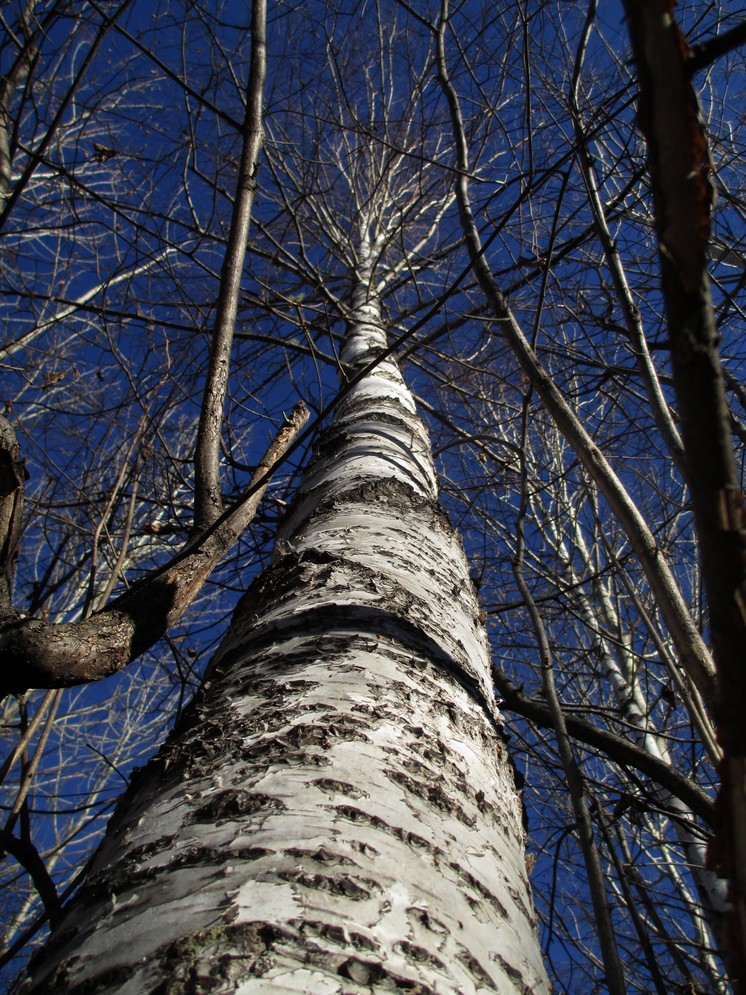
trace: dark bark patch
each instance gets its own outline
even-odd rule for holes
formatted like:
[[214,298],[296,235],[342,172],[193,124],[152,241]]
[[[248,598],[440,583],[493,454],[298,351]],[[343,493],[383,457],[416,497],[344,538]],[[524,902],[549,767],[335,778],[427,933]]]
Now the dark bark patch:
[[511,978],[513,984],[520,995],[533,995],[533,989],[528,987],[523,979],[523,975],[520,969],[507,961],[503,956],[498,953],[493,953],[492,956],[495,962],[498,963],[507,976]]
[[293,847],[283,850],[284,854],[299,859],[308,859],[322,864],[349,865],[355,866],[355,862],[350,858],[338,853],[331,851],[323,846],[314,850],[298,847]]
[[395,477],[390,478],[364,479],[357,483],[351,483],[349,487],[322,501],[314,509],[311,520],[323,514],[358,504],[368,507],[378,505],[394,508],[402,512],[412,511],[420,516],[428,511],[436,517],[439,507],[436,501],[421,497],[414,488]]
[[[308,735],[302,730],[296,733],[297,726],[242,748],[241,756],[249,764],[249,772],[253,767],[257,769],[257,778],[263,772],[262,764],[275,758],[281,758],[284,767],[289,768],[295,765],[322,767],[328,766],[331,761],[324,752],[309,752],[308,746],[323,746],[318,737]],[[278,714],[278,720],[287,723],[287,714]],[[251,776],[248,771],[244,783]]]
[[374,829],[392,836],[407,843],[411,848],[428,852],[436,863],[442,853],[440,848],[432,846],[429,841],[425,838],[396,826],[392,825],[379,817],[368,813],[356,807],[347,805],[338,805],[335,810],[339,815],[355,823],[364,823]]
[[301,869],[295,868],[291,870],[278,871],[276,875],[279,879],[307,889],[341,896],[354,900],[363,900],[370,899],[373,894],[382,891],[379,883],[370,879],[362,878],[354,878],[348,875],[334,876],[319,874],[311,874]]
[[[427,779],[432,780],[434,775],[433,767],[436,772],[445,769],[445,755],[428,749],[430,764],[424,762],[424,750],[423,758],[412,756],[403,757],[400,761],[402,767],[412,776],[420,775]],[[468,785],[466,779],[455,772],[451,766],[449,770],[449,786],[455,796],[463,797],[464,793],[468,794]]]
[[64,992],[68,995],[96,995],[99,991],[114,990],[124,985],[130,975],[132,970],[130,966],[120,966],[97,974],[94,978],[76,983],[75,976],[80,964],[87,959],[74,956],[66,961],[42,983],[34,989],[36,995],[59,995]]
[[357,703],[349,710],[354,714],[365,715],[371,723],[371,729],[373,722],[379,722],[391,714],[381,707],[363,703]]
[[327,724],[301,723],[294,725],[284,733],[282,739],[288,744],[299,750],[305,750],[312,747],[328,750],[337,742],[365,741],[367,737],[364,731],[368,728],[367,723],[358,721],[348,715],[337,715],[334,721]]
[[359,985],[369,986],[371,991],[409,991],[421,995],[436,995],[435,990],[418,981],[392,974],[381,963],[368,961],[353,957],[349,957],[338,966],[337,973],[341,976]]
[[355,839],[348,841],[351,848],[362,854],[364,857],[375,857],[380,855],[380,851],[371,844],[361,840]]
[[504,921],[509,918],[507,910],[494,893],[463,867],[456,862],[449,862],[449,866],[459,877],[464,883],[495,909],[499,917]]
[[189,777],[193,777],[208,769],[211,761],[234,754],[242,740],[251,733],[252,727],[249,721],[233,712],[227,705],[220,710],[220,720],[216,719],[194,701],[187,708],[156,758],[144,769],[152,773],[151,769],[156,762],[161,772],[156,774],[160,786],[164,785],[164,775],[172,782],[184,780],[182,771],[187,771]]
[[263,857],[275,855],[277,851],[271,848],[255,847],[243,847],[239,848],[232,848],[228,850],[228,854],[231,859],[236,858],[243,861],[252,862],[263,858]]
[[284,810],[286,806],[282,800],[273,796],[236,789],[227,789],[217,793],[211,797],[193,813],[193,821],[197,822],[218,824],[225,820],[234,820],[242,816],[253,815],[258,812],[266,813]]
[[431,914],[426,908],[412,906],[407,909],[407,913],[409,917],[414,919],[424,928],[430,932],[441,935],[445,935],[449,933],[451,928]]
[[484,970],[479,962],[469,951],[460,946],[460,951],[457,955],[457,959],[463,964],[476,983],[488,990],[493,989],[494,985],[494,979]]
[[387,775],[389,779],[415,796],[427,802],[429,806],[433,806],[471,828],[475,825],[476,821],[475,817],[469,816],[452,796],[449,790],[444,790],[440,783],[434,785],[431,778],[421,781],[400,771],[388,771]]
[[194,846],[182,851],[168,865],[169,869],[176,869],[203,866],[220,866],[227,861],[231,862],[240,861],[252,862],[267,856],[275,855],[276,851],[270,848],[250,847],[231,849],[219,849],[212,847],[204,847]]
[[152,960],[159,963],[160,973],[167,977],[150,995],[208,995],[212,992],[226,991],[226,984],[235,983],[246,977],[262,977],[274,964],[273,949],[283,933],[268,924],[254,922],[211,927],[174,941],[157,950]]
[[406,940],[400,940],[395,945],[395,949],[399,951],[406,959],[410,963],[420,965],[426,965],[431,968],[443,972],[447,972],[447,967],[445,963],[424,947]]
[[347,926],[342,926],[327,922],[303,919],[305,920],[292,920],[292,924],[296,927],[303,936],[318,938],[341,948],[346,952],[352,947],[359,951],[376,952],[381,945],[374,939]]
[[496,805],[486,800],[485,794],[482,790],[475,792],[474,799],[476,804],[481,814],[489,816],[494,823],[504,829],[506,821],[501,818],[501,814]]
[[149,842],[133,849],[128,852],[128,860],[133,863],[137,863],[150,857],[169,849],[176,838],[175,834],[170,834]]
[[335,794],[342,794],[356,799],[368,797],[368,793],[362,790],[357,786],[334,779],[328,778],[319,778],[314,780],[314,785],[324,792]]

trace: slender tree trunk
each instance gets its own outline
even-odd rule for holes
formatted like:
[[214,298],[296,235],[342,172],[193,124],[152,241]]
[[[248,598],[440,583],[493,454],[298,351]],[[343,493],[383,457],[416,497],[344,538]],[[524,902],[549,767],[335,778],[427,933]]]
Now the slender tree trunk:
[[[547,992],[523,857],[521,811],[493,700],[488,647],[460,541],[439,505],[428,438],[397,365],[386,358],[347,393],[322,438],[277,543],[272,565],[246,593],[200,694],[159,756],[132,780],[78,896],[30,971],[29,992],[362,992],[405,989],[425,992]],[[342,364],[348,378],[382,354],[387,344],[377,301],[369,296],[369,272],[363,240]]]
[[746,993],[746,729],[743,719],[743,703],[746,698],[746,501],[734,454],[729,411],[719,352],[720,335],[713,306],[708,271],[708,254],[715,189],[706,130],[700,117],[697,93],[691,79],[692,72],[733,45],[743,44],[744,28],[692,51],[675,20],[673,0],[624,0],[639,88],[638,125],[646,138],[673,375],[686,455],[686,474],[697,531],[717,677],[716,719],[723,756],[720,766],[721,785],[716,804],[716,834],[710,846],[710,864],[728,883],[731,908],[724,927],[730,952],[729,970],[737,993]]

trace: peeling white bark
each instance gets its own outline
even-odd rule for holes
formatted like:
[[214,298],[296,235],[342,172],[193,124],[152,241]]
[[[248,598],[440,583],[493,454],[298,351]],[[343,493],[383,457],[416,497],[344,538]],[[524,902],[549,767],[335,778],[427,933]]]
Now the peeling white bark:
[[[29,991],[119,992],[361,993],[375,991],[547,993],[523,858],[521,813],[492,697],[488,648],[461,544],[436,500],[436,483],[427,437],[395,362],[387,360],[347,395],[320,446],[278,540],[273,566],[245,594],[202,692],[159,756],[137,776],[114,818],[84,887],[32,973]],[[349,369],[369,361],[386,345],[376,307],[359,295],[342,363]]]

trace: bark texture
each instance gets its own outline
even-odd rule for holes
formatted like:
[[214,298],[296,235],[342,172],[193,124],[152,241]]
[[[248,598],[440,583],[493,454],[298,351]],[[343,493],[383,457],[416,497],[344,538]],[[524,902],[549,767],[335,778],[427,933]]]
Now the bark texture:
[[20,449],[13,427],[4,416],[0,415],[0,615],[8,611],[12,602],[12,588],[15,565],[22,528],[23,490],[27,474],[24,463],[20,457]]
[[[28,992],[271,992],[360,993],[374,991],[548,993],[525,870],[521,811],[492,696],[488,647],[460,541],[437,503],[435,476],[426,433],[394,360],[386,359],[346,395],[322,439],[276,545],[273,564],[245,595],[202,691],[159,756],[136,777],[116,813],[82,890],[31,971]],[[383,352],[386,344],[376,301],[367,299],[366,271],[361,270],[342,364],[348,376]]]

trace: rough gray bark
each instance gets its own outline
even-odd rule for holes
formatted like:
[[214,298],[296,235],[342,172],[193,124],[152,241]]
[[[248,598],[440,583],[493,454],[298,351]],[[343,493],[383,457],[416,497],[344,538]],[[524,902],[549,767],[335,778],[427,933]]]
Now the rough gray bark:
[[[521,812],[492,694],[488,647],[460,541],[439,506],[428,438],[394,360],[385,359],[346,394],[324,434],[276,545],[273,563],[244,596],[202,691],[161,753],[134,780],[114,817],[84,885],[42,955],[32,964],[27,992],[363,992],[407,989],[424,993],[549,992],[536,937],[522,848]],[[348,377],[382,353],[386,344],[376,300],[368,300],[368,269],[362,264],[342,364]]]
[[12,587],[15,563],[22,527],[23,494],[26,472],[24,464],[20,457],[20,449],[14,429],[5,417],[0,415],[0,615],[11,609],[12,597]]

